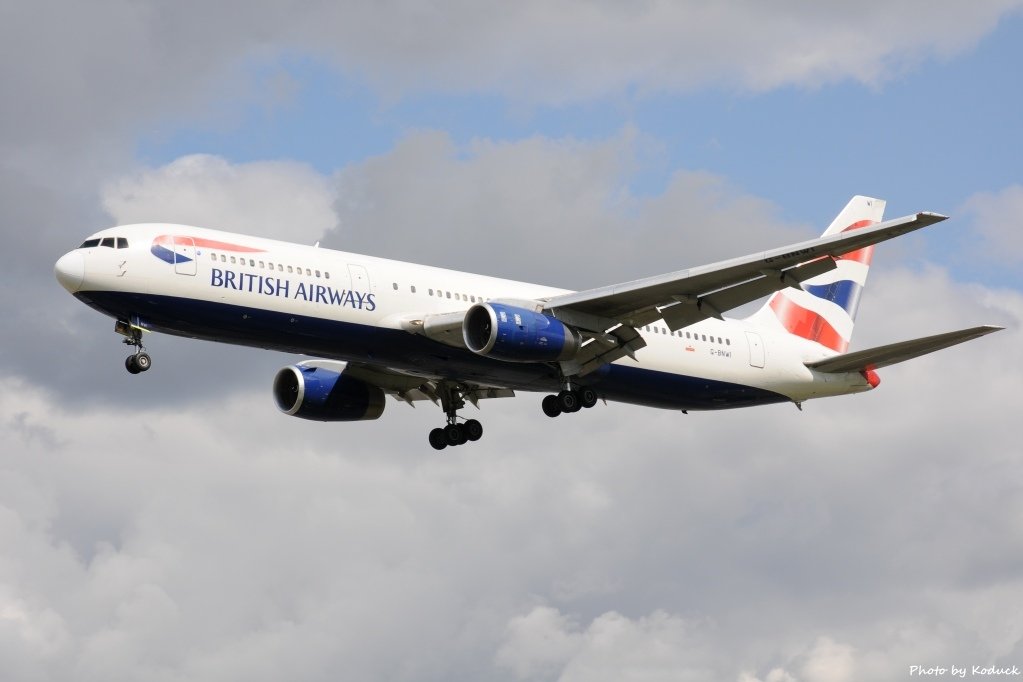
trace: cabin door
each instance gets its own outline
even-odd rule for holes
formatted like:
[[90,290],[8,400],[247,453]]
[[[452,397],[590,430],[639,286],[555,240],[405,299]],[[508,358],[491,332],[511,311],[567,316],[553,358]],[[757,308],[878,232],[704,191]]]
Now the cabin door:
[[746,332],[749,349],[749,362],[752,367],[763,368],[765,365],[765,351],[762,339],[758,333],[752,332]]
[[177,274],[193,276],[197,274],[196,253],[196,249],[194,241],[191,237],[174,236],[174,249],[175,271]]

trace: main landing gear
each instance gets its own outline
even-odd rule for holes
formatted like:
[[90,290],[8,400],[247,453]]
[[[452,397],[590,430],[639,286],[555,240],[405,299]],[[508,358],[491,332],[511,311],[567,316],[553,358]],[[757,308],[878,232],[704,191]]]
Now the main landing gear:
[[115,331],[125,337],[123,343],[134,347],[137,351],[125,359],[125,367],[128,372],[132,374],[136,374],[147,371],[151,368],[152,362],[150,355],[145,352],[142,342],[142,330],[137,326],[122,321],[118,321],[115,325]]
[[576,389],[568,388],[557,393],[545,396],[542,402],[543,412],[548,416],[553,418],[565,413],[574,413],[583,408],[591,408],[598,402],[598,395],[594,389],[586,387]]
[[438,388],[437,392],[440,398],[442,407],[447,417],[447,426],[433,429],[429,434],[429,443],[434,449],[441,450],[448,446],[458,446],[470,441],[477,441],[482,437],[483,431],[482,425],[478,420],[472,419],[459,423],[457,411],[464,407],[465,386],[444,382]]

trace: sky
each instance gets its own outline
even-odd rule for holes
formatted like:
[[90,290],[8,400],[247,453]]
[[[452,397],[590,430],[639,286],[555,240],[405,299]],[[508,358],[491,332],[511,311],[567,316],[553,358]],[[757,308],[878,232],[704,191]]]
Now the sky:
[[[827,682],[912,679],[913,666],[935,669],[928,679],[954,679],[952,668],[1023,665],[1023,457],[1016,432],[1023,367],[1022,128],[1023,3],[1017,1],[808,3],[588,2],[154,2],[0,3],[0,226],[7,242],[0,352],[0,675],[5,680],[725,680],[737,682]],[[112,323],[69,297],[53,278],[53,262],[97,229],[134,222],[182,222],[576,289],[653,275],[813,238],[855,193],[885,198],[890,218],[928,209],[953,218],[877,249],[851,350],[984,323],[1007,328],[991,337],[881,371],[882,386],[867,395],[720,413],[677,413],[611,404],[552,421],[541,414],[539,394],[482,403],[483,441],[436,453],[425,434],[444,420],[438,408],[390,403],[380,421],[315,424],[279,414],[269,393],[273,375],[297,357],[160,336],[147,341],[154,369],[131,377]]]

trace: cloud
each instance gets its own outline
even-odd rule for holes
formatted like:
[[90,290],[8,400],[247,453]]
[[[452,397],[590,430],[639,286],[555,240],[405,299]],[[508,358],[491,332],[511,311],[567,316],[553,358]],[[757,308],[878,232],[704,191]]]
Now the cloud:
[[807,238],[817,228],[801,231],[777,219],[778,209],[768,201],[742,193],[723,178],[704,172],[678,171],[671,176],[662,194],[636,197],[630,188],[641,159],[644,140],[629,128],[616,137],[595,141],[534,137],[516,141],[475,140],[464,146],[456,145],[447,134],[437,131],[413,132],[398,142],[392,151],[343,168],[337,176],[339,228],[324,243],[335,248],[576,289],[609,284],[733,257],[735,243],[742,243],[749,252]]
[[975,194],[968,199],[964,208],[973,217],[973,229],[981,236],[982,242],[980,249],[986,258],[1003,265],[1013,266],[1023,261],[1023,233],[1019,225],[1019,216],[1023,214],[1023,185],[1015,184],[994,192],[982,192]]
[[1013,424],[1023,300],[1016,292],[962,286],[942,271],[893,269],[870,284],[877,296],[863,304],[884,311],[870,335],[896,335],[925,294],[943,303],[930,323],[962,327],[979,321],[977,303],[1011,329],[980,341],[883,371],[883,386],[869,395],[807,403],[802,414],[788,406],[689,416],[614,404],[553,420],[541,416],[536,395],[483,403],[484,440],[471,446],[433,454],[424,437],[442,419],[439,410],[390,402],[381,422],[312,424],[275,413],[266,386],[223,394],[201,372],[192,376],[193,395],[170,410],[155,392],[124,386],[136,402],[129,412],[103,403],[67,406],[30,382],[4,379],[0,392],[0,437],[6,444],[0,481],[0,586],[0,665],[12,678],[89,679],[333,679],[340,668],[373,679],[702,679],[829,680],[898,677],[918,662],[1012,660],[1023,637],[1018,625],[1021,496]]
[[510,669],[519,680],[557,679],[566,682],[577,680],[702,680],[715,678],[706,661],[712,655],[701,635],[694,637],[693,628],[682,619],[661,611],[634,620],[615,612],[607,612],[596,618],[583,630],[555,609],[541,606],[510,620],[505,640],[496,656],[497,665]]
[[[340,31],[350,39],[337,39],[331,52],[340,55],[341,63],[353,64],[373,82],[400,92],[418,88],[495,91],[519,100],[548,104],[565,104],[627,92],[679,92],[715,84],[757,91],[788,85],[811,86],[847,79],[878,85],[923,58],[949,56],[972,45],[1016,4],[996,0],[968,11],[949,6],[941,9],[918,3],[860,3],[856,8],[827,5],[809,11],[797,3],[766,8],[753,2],[710,7],[699,3],[652,3],[622,7],[611,4],[579,2],[557,7],[532,2],[497,6],[478,5],[460,14],[456,29],[444,7],[380,16],[374,9],[354,13],[345,27],[331,17],[320,16],[321,26]],[[393,39],[379,42],[373,29],[386,25]]]
[[[24,2],[5,13],[0,29],[5,106],[0,113],[0,216],[19,257],[9,259],[0,392],[0,668],[9,680],[337,679],[515,679],[633,675],[770,680],[902,677],[914,662],[1020,662],[1021,479],[1015,431],[1023,305],[1019,292],[959,282],[939,265],[872,272],[854,342],[861,347],[982,322],[1005,323],[1007,331],[882,372],[883,385],[870,395],[731,413],[682,415],[615,404],[550,421],[540,415],[537,395],[483,403],[484,441],[438,454],[427,449],[426,432],[443,421],[439,409],[391,404],[379,423],[315,424],[280,416],[269,398],[268,380],[287,359],[272,353],[160,337],[148,382],[133,381],[119,366],[125,352],[103,319],[69,299],[51,279],[53,259],[110,220],[192,220],[311,243],[323,233],[334,246],[575,287],[596,285],[735,255],[734,243],[766,248],[819,230],[781,220],[778,208],[717,174],[679,168],[659,195],[636,195],[631,185],[650,142],[630,128],[609,139],[454,140],[458,133],[409,131],[390,151],[328,175],[288,162],[237,163],[202,155],[131,171],[135,139],[194,119],[215,127],[255,100],[273,106],[293,95],[293,84],[276,68],[283,53],[321,61],[393,98],[413,93],[495,93],[523,107],[716,87],[750,91],[852,80],[881,85],[916,62],[964,51],[1009,11],[1012,3],[937,8],[909,3],[763,10],[749,7],[481,5],[442,10],[314,3],[205,7],[147,4]],[[275,87],[266,100],[255,72],[269,66]],[[990,195],[1001,211],[1012,207],[1012,188]]]
[[209,155],[189,155],[157,169],[143,169],[107,184],[103,191],[103,206],[117,224],[148,222],[166,222],[192,225],[307,243],[318,241],[326,231],[335,227],[337,220],[333,207],[334,193],[329,180],[303,163],[272,161],[232,164],[222,158]]
[[18,148],[20,160],[45,157],[56,163],[61,152],[99,152],[118,139],[119,131],[186,118],[230,120],[231,111],[209,112],[202,103],[211,99],[261,101],[268,96],[259,77],[246,75],[246,66],[273,64],[283,56],[297,54],[321,59],[388,96],[427,92],[496,94],[522,104],[559,105],[633,93],[685,92],[710,86],[760,91],[791,85],[810,87],[850,79],[874,85],[883,83],[924,59],[945,58],[970,48],[1020,3],[1002,0],[957,4],[866,2],[851,6],[827,4],[809,10],[800,3],[771,4],[770,9],[755,1],[711,6],[698,2],[637,4],[624,7],[612,3],[572,2],[555,7],[539,2],[424,5],[407,1],[392,4],[313,2],[253,2],[241,13],[230,7],[203,7],[203,22],[194,21],[198,3],[132,3],[105,0],[83,7],[52,0],[13,7],[6,14],[0,37],[7,58],[0,60],[0,76],[8,103],[0,118],[0,149]]

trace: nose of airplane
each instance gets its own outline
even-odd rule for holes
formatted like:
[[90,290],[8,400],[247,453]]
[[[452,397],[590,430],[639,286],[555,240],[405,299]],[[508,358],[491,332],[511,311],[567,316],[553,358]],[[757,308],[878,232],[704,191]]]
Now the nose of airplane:
[[54,269],[56,278],[61,285],[71,293],[78,292],[84,278],[85,264],[84,258],[80,252],[76,251],[71,251],[60,258],[56,263]]

